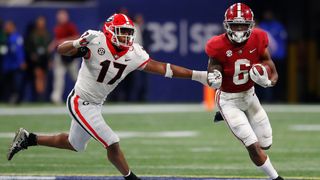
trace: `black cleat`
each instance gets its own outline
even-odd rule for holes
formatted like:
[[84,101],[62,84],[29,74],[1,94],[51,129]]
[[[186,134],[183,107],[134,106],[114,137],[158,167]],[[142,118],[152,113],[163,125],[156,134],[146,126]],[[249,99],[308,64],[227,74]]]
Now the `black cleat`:
[[272,179],[275,180],[285,180],[280,176],[276,177],[278,178]]
[[131,173],[127,176],[123,178],[126,180],[142,180],[140,178],[136,176],[133,172],[129,172]]
[[214,123],[216,123],[224,120],[223,117],[219,111],[217,111],[214,117]]
[[17,153],[22,150],[27,149],[28,145],[28,142],[29,132],[22,128],[20,128],[16,133],[16,134],[10,147],[8,152],[7,157],[8,161],[10,161],[16,153]]

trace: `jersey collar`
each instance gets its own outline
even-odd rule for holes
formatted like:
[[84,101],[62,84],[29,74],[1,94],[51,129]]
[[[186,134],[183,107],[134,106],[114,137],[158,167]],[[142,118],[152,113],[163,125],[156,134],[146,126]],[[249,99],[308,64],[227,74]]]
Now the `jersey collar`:
[[121,50],[122,51],[117,51],[113,44],[107,39],[106,38],[106,43],[109,49],[115,60],[119,59],[121,57],[127,53],[129,49]]

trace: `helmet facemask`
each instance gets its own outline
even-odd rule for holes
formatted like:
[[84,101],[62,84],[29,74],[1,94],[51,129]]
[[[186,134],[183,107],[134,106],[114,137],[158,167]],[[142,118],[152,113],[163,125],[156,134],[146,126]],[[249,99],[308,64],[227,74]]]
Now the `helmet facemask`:
[[105,23],[103,28],[103,32],[104,32],[107,38],[107,39],[111,41],[113,45],[120,49],[126,49],[130,48],[133,44],[135,37],[136,32],[135,27],[133,22],[130,18],[123,14],[114,14],[108,18]]
[[245,41],[250,37],[252,30],[254,26],[254,21],[243,20],[243,18],[239,18],[231,21],[224,21],[223,25],[227,32],[227,35],[229,39],[237,43],[241,43]]
[[108,30],[112,35],[111,42],[116,46],[120,48],[127,48],[131,47],[134,41],[135,37],[135,28],[131,26],[124,25],[122,26],[110,26],[108,29]]

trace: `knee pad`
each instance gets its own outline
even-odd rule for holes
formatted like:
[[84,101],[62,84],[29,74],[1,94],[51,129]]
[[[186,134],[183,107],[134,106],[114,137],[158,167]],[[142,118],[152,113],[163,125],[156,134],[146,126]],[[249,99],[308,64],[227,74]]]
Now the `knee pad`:
[[266,150],[270,148],[272,144],[272,136],[267,137],[259,138],[259,143],[262,149]]
[[248,146],[254,143],[258,142],[258,140],[256,136],[250,127],[249,127],[245,125],[239,124],[233,128],[233,132],[238,139],[242,141],[245,146]]

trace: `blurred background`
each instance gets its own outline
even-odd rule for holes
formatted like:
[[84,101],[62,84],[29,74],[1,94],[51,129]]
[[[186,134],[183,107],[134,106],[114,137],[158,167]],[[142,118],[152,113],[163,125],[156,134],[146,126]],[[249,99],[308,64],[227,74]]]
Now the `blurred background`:
[[[204,51],[205,43],[210,37],[224,32],[222,24],[225,10],[232,4],[239,1],[229,1],[195,0],[181,1],[163,0],[159,1],[141,0],[55,0],[50,1],[42,0],[0,0],[0,101],[4,103],[17,104],[24,102],[51,102],[57,104],[63,103],[74,85],[80,60],[61,57],[55,53],[56,46],[65,40],[78,38],[86,29],[100,30],[103,23],[109,16],[116,12],[124,13],[130,16],[136,23],[138,30],[137,42],[143,45],[153,59],[180,65],[191,69],[206,70],[208,59]],[[240,1],[249,5],[255,14],[256,26],[266,30],[269,36],[269,47],[280,76],[278,86],[267,89],[256,88],[262,102],[271,103],[318,103],[320,98],[320,61],[318,51],[320,44],[320,24],[315,21],[316,17],[320,17],[320,1],[314,0],[294,1],[290,2],[273,0],[259,0],[255,1]],[[166,78],[137,71],[129,75],[110,96],[108,100],[114,102],[203,102],[203,85],[192,81],[177,79],[168,80]]]

